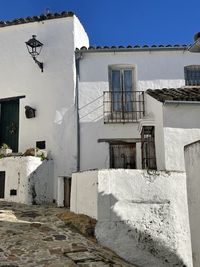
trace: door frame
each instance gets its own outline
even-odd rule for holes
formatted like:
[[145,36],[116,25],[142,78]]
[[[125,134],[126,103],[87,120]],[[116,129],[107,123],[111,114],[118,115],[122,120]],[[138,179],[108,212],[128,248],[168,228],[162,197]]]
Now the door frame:
[[[9,103],[9,102],[13,101],[17,101],[17,100],[19,101],[18,106],[18,132],[17,136],[18,134],[17,139],[18,139],[17,142],[17,151],[18,153],[19,145],[19,133],[20,117],[20,102],[19,100],[26,97],[25,95],[20,95],[22,96],[17,96],[5,98],[1,98],[0,100],[0,104],[7,102]],[[0,119],[1,122],[1,117]],[[1,116],[1,113],[0,115]]]
[[6,172],[4,171],[0,171],[0,180],[2,177],[4,181],[3,182],[3,188],[4,186],[3,191],[0,190],[0,192],[4,192],[3,193],[3,196],[0,195],[0,199],[4,199],[5,197],[5,186],[6,180],[5,182],[6,176]]

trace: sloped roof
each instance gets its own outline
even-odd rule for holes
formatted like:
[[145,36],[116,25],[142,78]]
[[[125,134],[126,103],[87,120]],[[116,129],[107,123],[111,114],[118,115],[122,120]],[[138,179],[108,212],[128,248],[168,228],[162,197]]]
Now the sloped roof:
[[70,11],[68,12],[64,11],[60,13],[53,13],[43,14],[39,16],[35,16],[23,18],[20,18],[9,21],[0,21],[0,27],[4,27],[9,26],[23,24],[33,22],[37,22],[47,20],[60,18],[69,17],[73,17],[74,15],[74,13]]
[[167,88],[152,90],[153,89],[149,89],[145,92],[148,94],[152,97],[161,102],[170,101],[200,101],[200,87],[184,87],[180,88]]
[[[169,50],[173,51],[182,50],[186,50],[192,45],[180,44],[170,45],[172,44],[165,45],[161,44],[159,45],[145,45],[141,46],[141,45],[114,46],[99,46],[81,47],[79,50],[77,47],[76,51],[77,53],[84,52],[108,52],[113,51],[113,52],[117,51],[121,52],[126,51],[146,51]],[[13,20],[7,21],[0,21],[0,28],[6,27],[8,26],[24,24],[34,22],[38,22],[48,20],[74,16],[74,12],[70,11],[64,11],[60,13],[54,13],[42,14],[38,16],[30,16],[23,18],[18,18]]]
[[144,46],[138,45],[119,46],[92,46],[88,47],[88,48],[84,46],[79,49],[77,47],[76,52],[76,53],[85,52],[83,53],[92,52],[112,52],[117,51],[121,52],[126,51],[143,51],[166,50],[187,50],[190,45],[182,44],[179,45],[179,44],[172,45],[168,44],[169,45],[164,45],[160,44],[162,45],[142,45]]

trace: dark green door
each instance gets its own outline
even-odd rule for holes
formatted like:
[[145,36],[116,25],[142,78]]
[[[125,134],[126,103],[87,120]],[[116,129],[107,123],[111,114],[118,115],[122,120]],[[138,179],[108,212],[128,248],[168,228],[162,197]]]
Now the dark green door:
[[14,152],[18,152],[18,145],[19,125],[19,99],[15,100],[13,100],[2,102],[0,104],[1,109],[0,118],[0,145],[5,142],[13,151]]
[[0,198],[4,198],[5,188],[5,172],[4,171],[0,171]]

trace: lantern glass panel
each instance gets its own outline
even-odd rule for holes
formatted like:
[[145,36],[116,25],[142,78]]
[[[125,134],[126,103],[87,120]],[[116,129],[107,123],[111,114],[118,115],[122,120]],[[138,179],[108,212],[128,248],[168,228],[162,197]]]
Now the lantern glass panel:
[[40,54],[43,44],[37,40],[36,40],[35,36],[36,37],[34,34],[30,40],[26,42],[26,44],[28,51],[31,55],[34,59],[35,58]]

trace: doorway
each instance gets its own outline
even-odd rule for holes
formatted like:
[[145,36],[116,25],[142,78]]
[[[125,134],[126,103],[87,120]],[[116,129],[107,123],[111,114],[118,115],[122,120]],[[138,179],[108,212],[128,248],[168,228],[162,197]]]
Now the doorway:
[[4,198],[5,192],[5,172],[4,171],[0,171],[0,198]]
[[13,151],[14,152],[18,152],[18,148],[19,128],[19,99],[15,99],[15,100],[4,101],[0,102],[0,146],[4,143],[8,145]]
[[123,144],[117,143],[115,144],[110,144],[110,168],[118,168],[131,169],[135,169],[136,167],[136,144],[134,143],[129,143]]

